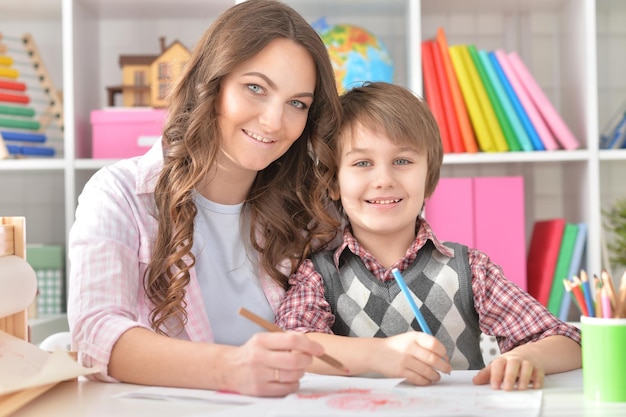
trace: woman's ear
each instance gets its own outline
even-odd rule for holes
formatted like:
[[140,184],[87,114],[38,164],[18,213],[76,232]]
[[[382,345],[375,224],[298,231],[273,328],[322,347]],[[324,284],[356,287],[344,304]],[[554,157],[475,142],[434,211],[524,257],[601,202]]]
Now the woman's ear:
[[328,192],[329,197],[334,201],[338,201],[340,198],[340,194],[339,187],[336,181],[333,181],[330,185]]

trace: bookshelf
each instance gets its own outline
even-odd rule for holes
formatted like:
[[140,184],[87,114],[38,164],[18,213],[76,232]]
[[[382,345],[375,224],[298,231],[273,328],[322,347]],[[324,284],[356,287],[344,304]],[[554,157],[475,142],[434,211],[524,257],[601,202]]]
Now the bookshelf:
[[[420,52],[421,40],[435,36],[437,27],[445,27],[449,45],[468,42],[487,50],[501,48],[518,52],[583,147],[574,151],[474,154],[447,154],[444,159],[442,177],[522,175],[525,182],[527,244],[535,220],[561,216],[572,222],[587,221],[589,228],[588,271],[599,271],[602,266],[601,240],[602,210],[624,194],[623,180],[626,176],[626,150],[598,151],[598,132],[613,111],[626,101],[626,58],[623,53],[626,42],[626,2],[618,0],[474,0],[466,1],[444,0],[285,0],[312,22],[325,16],[329,23],[353,23],[367,28],[382,39],[394,60],[397,83],[406,86],[421,95],[423,91]],[[90,111],[106,106],[106,86],[119,84],[121,75],[118,60],[119,55],[158,52],[158,38],[165,35],[168,42],[177,39],[190,48],[217,14],[234,4],[235,0],[24,0],[0,5],[0,31],[14,34],[33,33],[56,86],[63,89],[65,121],[64,154],[51,159],[0,160],[0,190],[21,189],[16,198],[0,200],[0,215],[25,215],[28,219],[28,242],[54,244],[65,243],[67,232],[73,220],[77,197],[88,178],[98,169],[113,161],[90,159],[91,126],[89,120]]]

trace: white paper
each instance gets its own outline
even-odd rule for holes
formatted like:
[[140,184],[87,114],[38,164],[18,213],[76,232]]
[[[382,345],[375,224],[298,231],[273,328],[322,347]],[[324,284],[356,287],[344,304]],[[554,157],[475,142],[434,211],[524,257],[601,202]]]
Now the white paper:
[[[250,405],[252,404],[282,401],[282,399],[255,397],[226,392],[206,390],[162,387],[146,387],[134,391],[121,393],[116,396],[122,398],[149,399],[164,401],[199,402],[205,402],[215,404]],[[342,377],[308,374],[300,380],[300,393],[312,393],[331,392],[348,387],[352,389],[392,388],[404,380],[400,378],[396,379],[386,378],[377,379],[373,378],[351,378],[347,381]]]
[[293,416],[322,417],[359,416],[393,416],[499,417],[539,417],[543,394],[541,390],[514,391],[510,392],[492,390],[489,385],[475,386],[471,380],[476,371],[454,371],[451,376],[443,375],[441,381],[428,387],[416,387],[393,380],[388,384],[382,379],[372,379],[362,385],[354,386],[353,382],[362,378],[316,376],[316,381],[306,374],[301,383],[304,389],[283,399],[232,408],[219,412],[212,411],[210,416],[231,417],[278,417]]
[[267,399],[226,392],[197,389],[174,388],[164,387],[146,387],[130,392],[126,392],[116,395],[116,397],[134,399],[145,399],[174,402],[204,402],[212,404],[247,405],[259,403]]
[[489,385],[478,386],[473,384],[466,373],[455,373],[451,376],[443,375],[440,381],[430,386],[418,387],[405,384],[398,385],[394,388],[358,389],[343,388],[316,395],[299,392],[288,396],[280,403],[264,415],[277,417],[297,415],[302,416],[347,416],[360,417],[372,415],[389,416],[457,416],[500,417],[504,415],[508,417],[529,417],[538,416],[541,406],[542,392],[537,390],[507,392],[492,390]]
[[25,389],[45,385],[70,379],[79,376],[97,372],[97,370],[90,368],[86,368],[77,363],[66,351],[59,351],[51,353],[42,350],[36,346],[6,333],[0,331],[0,395],[16,392]]

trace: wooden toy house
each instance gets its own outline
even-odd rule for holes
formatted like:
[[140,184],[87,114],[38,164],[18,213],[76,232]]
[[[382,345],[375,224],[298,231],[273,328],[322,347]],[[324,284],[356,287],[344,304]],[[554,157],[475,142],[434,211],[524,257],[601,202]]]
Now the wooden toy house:
[[161,53],[157,55],[120,55],[120,66],[122,70],[122,85],[118,87],[108,87],[109,106],[114,106],[114,94],[122,93],[122,107],[146,107],[161,108],[166,106],[166,96],[172,84],[176,80],[190,56],[190,52],[183,44],[176,40],[168,46],[165,45],[165,37],[160,37]]

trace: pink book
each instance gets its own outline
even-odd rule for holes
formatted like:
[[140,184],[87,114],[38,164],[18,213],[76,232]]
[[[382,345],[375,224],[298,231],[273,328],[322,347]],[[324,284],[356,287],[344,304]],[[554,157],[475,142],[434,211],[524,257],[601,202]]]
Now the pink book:
[[526,250],[524,196],[524,181],[522,176],[509,176],[505,177],[474,177],[475,248],[487,254],[493,262],[501,266],[506,277],[524,290],[527,290],[526,273]]
[[[539,137],[543,145],[546,150],[557,150],[558,146],[553,136],[548,127],[542,118],[537,108],[525,89],[521,80],[518,76],[511,63],[508,56],[504,50],[500,49],[493,51],[505,74],[518,97]],[[534,143],[533,146],[537,148]]]
[[540,111],[555,137],[564,149],[570,150],[578,148],[580,144],[547,97],[519,56],[515,51],[508,54],[509,62],[521,81],[524,87]]
[[472,201],[473,199],[473,178],[441,178],[435,191],[431,197],[425,201],[425,217],[431,226],[436,237],[440,240],[458,242],[472,247],[474,244],[474,214]]

